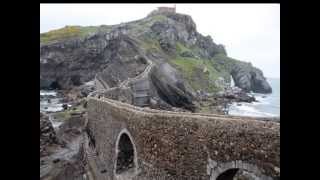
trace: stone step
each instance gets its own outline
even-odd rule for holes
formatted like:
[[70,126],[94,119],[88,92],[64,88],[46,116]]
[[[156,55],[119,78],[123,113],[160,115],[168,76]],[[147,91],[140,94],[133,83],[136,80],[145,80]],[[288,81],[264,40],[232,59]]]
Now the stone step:
[[133,94],[133,97],[136,98],[146,97],[150,97],[150,95],[148,94]]

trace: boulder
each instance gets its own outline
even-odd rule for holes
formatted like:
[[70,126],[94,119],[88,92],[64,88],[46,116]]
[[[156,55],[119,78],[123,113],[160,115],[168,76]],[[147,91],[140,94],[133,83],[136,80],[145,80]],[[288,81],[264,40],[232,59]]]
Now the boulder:
[[155,86],[158,93],[162,100],[171,105],[177,107],[182,107],[189,110],[194,111],[195,107],[192,101],[194,97],[193,97],[192,93],[193,94],[192,90],[188,89],[185,83],[180,74],[171,66],[167,63],[163,63],[158,67],[153,69],[151,73],[151,79],[154,86]]

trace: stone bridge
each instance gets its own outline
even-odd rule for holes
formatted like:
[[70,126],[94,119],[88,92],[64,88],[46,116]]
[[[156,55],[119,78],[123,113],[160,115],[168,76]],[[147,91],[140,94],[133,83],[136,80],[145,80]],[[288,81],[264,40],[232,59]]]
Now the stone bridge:
[[280,123],[261,118],[228,116],[208,114],[172,112],[142,108],[106,98],[88,97],[88,143],[87,150],[92,179],[108,179],[112,180],[129,179],[137,180],[164,179],[200,179],[213,180],[232,179],[238,170],[243,170],[252,174],[258,179],[280,179]]
[[[87,134],[85,143],[89,168],[89,179],[106,180],[184,180],[231,180],[239,170],[250,174],[253,179],[280,179],[280,123],[264,118],[243,117],[209,114],[177,112],[165,111],[139,107],[144,105],[148,97],[146,79],[154,65],[145,55],[149,65],[140,75],[123,81],[118,87],[109,88],[102,80],[96,77],[96,84],[100,90],[88,96],[88,115]],[[120,94],[116,91],[122,91],[123,101],[118,97],[119,102],[111,98]],[[132,102],[123,103],[129,99],[133,99]],[[129,104],[139,105],[134,106]]]

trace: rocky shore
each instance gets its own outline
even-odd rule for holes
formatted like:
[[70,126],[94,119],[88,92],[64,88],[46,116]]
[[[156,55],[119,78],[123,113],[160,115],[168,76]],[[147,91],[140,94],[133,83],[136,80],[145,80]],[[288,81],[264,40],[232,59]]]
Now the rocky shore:
[[[133,96],[139,91],[147,91],[144,95],[147,99],[147,108],[173,111],[224,114],[228,114],[228,105],[234,102],[252,102],[256,99],[247,92],[271,93],[272,89],[264,77],[262,72],[248,63],[242,62],[228,57],[224,46],[214,43],[210,36],[204,36],[197,32],[196,25],[190,16],[176,13],[171,13],[163,15],[152,13],[144,19],[119,25],[104,27],[96,27],[96,31],[81,37],[75,37],[63,39],[55,39],[51,41],[40,41],[40,89],[54,89],[49,93],[40,93],[40,178],[49,180],[86,179],[84,175],[86,164],[83,140],[86,135],[86,109],[87,105],[86,98],[90,93],[95,92],[100,88],[95,82],[99,81],[101,87],[106,89],[113,88],[108,94],[99,94],[108,98],[132,104],[136,103]],[[141,76],[141,84],[134,86],[126,81]],[[233,77],[236,87],[230,86],[230,82]]]
[[60,180],[81,179],[85,179],[83,175],[85,171],[85,154],[83,151],[83,132],[85,128],[85,115],[81,114],[77,115],[73,115],[62,124],[58,129],[54,129],[51,122],[48,119],[48,115],[40,113],[40,179],[55,179]]

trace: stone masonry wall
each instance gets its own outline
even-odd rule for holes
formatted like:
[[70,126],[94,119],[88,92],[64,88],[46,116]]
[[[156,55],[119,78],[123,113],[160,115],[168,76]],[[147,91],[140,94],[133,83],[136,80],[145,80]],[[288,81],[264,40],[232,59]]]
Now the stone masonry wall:
[[262,179],[268,179],[280,176],[280,124],[275,122],[267,121],[258,121],[253,118],[247,118],[196,114],[174,113],[140,108],[108,99],[103,99],[89,98],[88,105],[88,125],[92,133],[96,143],[96,150],[103,167],[107,171],[102,175],[103,179],[116,179],[114,175],[114,171],[116,159],[116,143],[119,133],[125,129],[130,133],[134,145],[136,149],[137,159],[137,173],[133,179],[214,179],[221,173],[230,168],[239,168],[252,172]]

